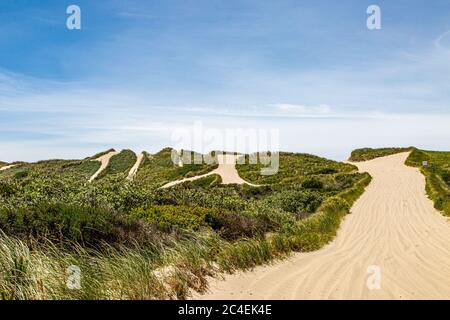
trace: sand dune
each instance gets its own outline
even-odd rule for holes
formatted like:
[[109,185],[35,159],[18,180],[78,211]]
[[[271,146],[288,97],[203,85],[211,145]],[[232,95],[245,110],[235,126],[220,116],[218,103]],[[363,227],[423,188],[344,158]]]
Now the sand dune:
[[[405,166],[404,162],[409,154],[403,153],[356,164],[361,171],[368,171],[374,178],[366,191],[353,207],[350,214],[344,220],[335,240],[324,248],[316,252],[295,254],[290,259],[268,266],[258,267],[254,271],[232,275],[226,275],[224,280],[213,279],[210,283],[210,293],[194,298],[203,299],[440,299],[450,299],[450,225],[449,220],[434,209],[432,201],[428,199],[425,193],[425,180],[418,169]],[[367,282],[375,279],[367,272],[379,268],[380,274],[380,288],[368,289]]]
[[211,175],[216,174],[220,175],[222,179],[222,184],[246,184],[256,186],[242,179],[239,175],[235,166],[237,161],[242,156],[236,155],[226,154],[224,155],[218,155],[217,158],[219,164],[218,168],[208,173],[201,175],[171,182],[161,187],[164,188],[168,188],[173,186],[184,182],[197,180]]
[[91,182],[95,180],[99,175],[102,171],[106,169],[108,165],[111,158],[115,155],[119,154],[119,152],[117,151],[112,151],[108,153],[101,156],[96,159],[92,160],[93,161],[97,161],[101,162],[101,165],[99,169],[93,174],[89,180],[89,182]]
[[137,159],[135,163],[131,169],[130,170],[127,177],[128,180],[133,180],[133,179],[137,172],[144,158],[144,154],[142,151],[137,157]]

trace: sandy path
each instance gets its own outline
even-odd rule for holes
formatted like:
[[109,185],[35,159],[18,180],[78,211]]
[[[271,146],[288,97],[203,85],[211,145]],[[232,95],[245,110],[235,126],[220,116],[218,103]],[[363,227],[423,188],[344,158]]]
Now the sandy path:
[[4,171],[14,167],[17,165],[6,165],[8,166],[4,166],[0,168],[0,171]]
[[239,175],[235,166],[237,161],[241,156],[235,155],[226,154],[224,155],[218,155],[217,158],[219,164],[218,168],[208,173],[201,175],[171,182],[161,187],[164,188],[168,188],[181,183],[188,181],[192,181],[200,179],[211,175],[216,174],[220,175],[222,179],[222,184],[246,184],[256,186],[242,179]]
[[137,172],[144,158],[144,153],[142,153],[137,156],[137,159],[135,163],[132,168],[131,168],[127,177],[128,180],[133,180],[133,179]]
[[117,151],[112,151],[108,153],[101,156],[96,159],[92,160],[93,161],[97,161],[101,162],[101,166],[100,167],[89,180],[89,182],[91,182],[95,180],[103,170],[105,170],[108,165],[111,158],[115,155],[119,154],[119,152]]
[[[212,280],[210,284],[211,292],[203,296],[195,296],[201,299],[434,299],[439,298],[450,299],[450,224],[448,219],[435,210],[431,201],[426,196],[424,178],[418,169],[405,166],[404,162],[408,154],[404,153],[355,164],[363,171],[368,171],[374,179],[365,192],[352,208],[352,214],[347,216],[343,222],[335,240],[324,248],[316,252],[295,254],[290,259],[268,266],[256,268],[253,272],[241,273],[225,276],[225,281]],[[378,266],[381,273],[381,288],[369,290],[366,284],[369,276],[367,270],[370,265]]]

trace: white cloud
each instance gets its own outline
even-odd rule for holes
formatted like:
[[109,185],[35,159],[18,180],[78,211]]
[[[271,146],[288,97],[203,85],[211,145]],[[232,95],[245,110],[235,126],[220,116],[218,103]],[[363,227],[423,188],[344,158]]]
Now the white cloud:
[[282,104],[273,104],[272,106],[277,110],[282,113],[286,114],[305,115],[329,115],[331,112],[331,107],[327,105],[323,104],[316,106],[308,106],[304,105],[294,104],[280,103]]

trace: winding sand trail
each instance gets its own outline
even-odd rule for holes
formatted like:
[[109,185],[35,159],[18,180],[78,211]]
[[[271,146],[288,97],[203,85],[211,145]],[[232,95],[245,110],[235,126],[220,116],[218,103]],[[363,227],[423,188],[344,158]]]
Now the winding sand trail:
[[211,175],[216,174],[220,175],[222,179],[222,184],[247,184],[253,186],[257,186],[246,181],[242,179],[239,175],[235,166],[237,161],[242,156],[229,154],[219,155],[218,154],[217,159],[219,165],[218,168],[208,173],[201,175],[170,182],[160,188],[168,188],[179,184],[188,181],[192,181],[200,179]]
[[127,180],[133,180],[133,179],[137,172],[144,158],[144,154],[142,151],[137,157],[137,159],[135,163],[128,173]]
[[112,151],[110,152],[105,154],[95,159],[91,160],[92,161],[97,161],[101,162],[101,165],[99,169],[93,174],[89,180],[89,182],[91,182],[95,180],[99,175],[102,171],[106,169],[108,165],[111,158],[115,155],[119,154],[121,152],[116,151]]
[[[196,295],[195,299],[444,299],[450,299],[450,222],[434,209],[432,201],[427,198],[425,191],[425,179],[417,168],[408,167],[404,165],[408,152],[356,164],[361,171],[368,171],[374,179],[359,200],[354,205],[351,212],[342,223],[335,240],[320,250],[309,253],[297,253],[287,260],[256,268],[252,272],[248,272],[225,276],[223,281],[214,278],[210,283],[210,293],[202,296]],[[367,286],[368,279],[375,279],[368,271],[369,266],[378,266],[381,273],[380,288],[369,290]]]

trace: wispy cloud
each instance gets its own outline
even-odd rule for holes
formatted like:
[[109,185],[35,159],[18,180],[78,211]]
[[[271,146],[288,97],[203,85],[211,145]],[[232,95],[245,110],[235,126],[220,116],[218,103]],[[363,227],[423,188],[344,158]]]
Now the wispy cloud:
[[321,104],[323,105],[314,106],[310,106],[295,104],[282,103],[280,104],[274,104],[273,106],[274,108],[282,113],[288,114],[301,115],[329,115],[331,112],[331,108],[329,105]]
[[[443,48],[450,49],[450,30],[447,30],[447,31],[441,34],[435,39],[434,44],[436,48],[441,49]],[[446,42],[444,41],[447,40]],[[446,43],[443,43],[444,42]]]

